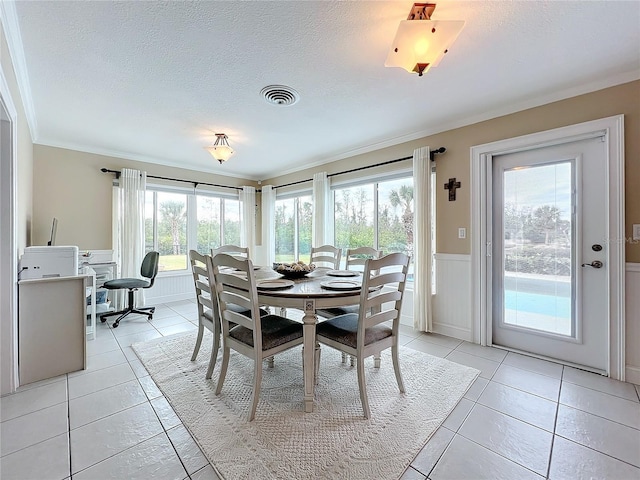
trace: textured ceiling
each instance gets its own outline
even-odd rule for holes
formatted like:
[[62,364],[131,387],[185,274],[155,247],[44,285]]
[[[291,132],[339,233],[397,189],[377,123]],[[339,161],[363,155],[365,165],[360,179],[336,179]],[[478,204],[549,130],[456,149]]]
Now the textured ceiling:
[[[590,1],[438,2],[433,20],[462,19],[467,24],[441,63],[422,77],[383,65],[399,21],[405,19],[413,2],[364,1],[350,2],[300,1],[296,2],[20,1],[15,4],[36,125],[34,142],[259,180],[420,136],[640,77],[640,2]],[[301,99],[295,106],[278,107],[265,103],[259,91],[269,84],[285,84],[299,91]],[[236,153],[225,165],[218,165],[203,148],[213,142],[215,132],[226,132]]]

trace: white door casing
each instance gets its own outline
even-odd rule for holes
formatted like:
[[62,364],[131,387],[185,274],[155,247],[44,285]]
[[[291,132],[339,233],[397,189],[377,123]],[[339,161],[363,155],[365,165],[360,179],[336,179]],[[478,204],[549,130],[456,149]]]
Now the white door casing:
[[[594,132],[594,137],[573,142],[502,155],[493,155],[492,206],[493,229],[487,234],[492,245],[492,319],[491,344],[554,359],[602,373],[608,371],[608,265],[605,260],[609,246],[606,217],[606,155],[604,137]],[[601,262],[598,268],[587,265],[595,260]],[[598,245],[601,250],[593,251],[592,245]]]
[[7,82],[0,68],[0,230],[2,234],[0,238],[0,365],[0,394],[12,393],[18,387],[17,316],[17,265],[16,226],[15,222],[16,214],[16,188],[17,162],[16,158],[17,144],[17,111],[11,98]]
[[625,370],[624,353],[625,331],[624,288],[625,259],[624,204],[624,118],[622,114],[597,120],[472,147],[471,152],[471,210],[472,314],[474,329],[474,341],[482,345],[491,345],[492,271],[490,252],[491,226],[490,198],[492,189],[491,176],[494,156],[518,152],[577,141],[599,135],[604,137],[606,154],[606,185],[608,204],[606,210],[606,220],[608,231],[607,246],[604,261],[608,266],[608,282],[609,301],[607,308],[607,373],[612,378],[624,381]]

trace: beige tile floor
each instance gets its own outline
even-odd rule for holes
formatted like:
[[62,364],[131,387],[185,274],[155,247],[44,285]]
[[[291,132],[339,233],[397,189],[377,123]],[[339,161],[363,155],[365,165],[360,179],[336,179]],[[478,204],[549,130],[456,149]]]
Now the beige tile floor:
[[[401,341],[408,347],[478,368],[482,373],[462,400],[419,454],[404,475],[403,480],[486,479],[579,479],[583,478],[640,479],[640,387],[560,365],[495,349],[482,347],[439,335],[423,334],[403,327]],[[17,393],[0,398],[0,476],[3,480],[56,479],[93,480],[108,479],[217,479],[214,471],[130,347],[131,343],[196,329],[196,307],[194,302],[184,301],[158,306],[152,322],[140,317],[124,321],[116,330],[100,324],[96,340],[88,342],[88,366],[87,370],[24,386]]]

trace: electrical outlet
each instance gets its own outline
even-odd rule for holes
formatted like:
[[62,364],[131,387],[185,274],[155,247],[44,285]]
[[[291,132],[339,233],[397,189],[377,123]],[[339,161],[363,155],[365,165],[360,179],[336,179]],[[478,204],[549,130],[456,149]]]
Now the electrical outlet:
[[458,231],[458,238],[461,239],[465,239],[466,237],[466,228],[459,228]]
[[633,224],[632,234],[633,240],[640,240],[640,224]]

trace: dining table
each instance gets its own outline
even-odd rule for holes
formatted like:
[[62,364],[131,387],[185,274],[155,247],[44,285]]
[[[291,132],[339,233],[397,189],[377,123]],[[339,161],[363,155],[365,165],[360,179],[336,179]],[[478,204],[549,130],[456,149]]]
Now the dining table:
[[273,307],[300,309],[305,313],[302,319],[303,325],[303,368],[304,390],[304,412],[313,412],[315,376],[315,363],[316,353],[320,348],[316,340],[316,326],[318,322],[317,311],[321,309],[358,305],[360,298],[362,276],[360,272],[319,268],[299,278],[288,278],[284,277],[269,267],[260,267],[255,273],[259,301],[261,305]]

